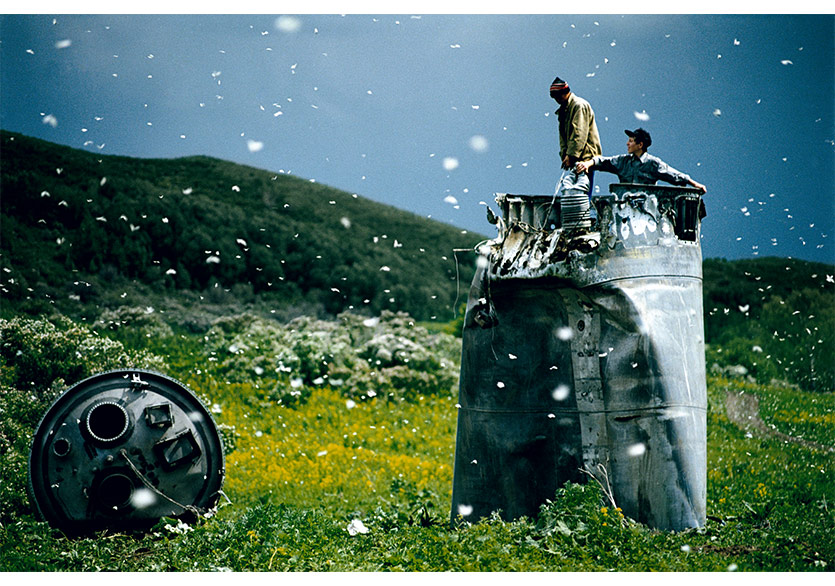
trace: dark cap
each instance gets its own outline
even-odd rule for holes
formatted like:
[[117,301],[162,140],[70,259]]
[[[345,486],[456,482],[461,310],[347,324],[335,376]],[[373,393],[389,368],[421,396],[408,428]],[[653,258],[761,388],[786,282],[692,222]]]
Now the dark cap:
[[636,143],[642,143],[645,150],[648,149],[652,142],[649,132],[641,128],[639,128],[633,131],[625,130],[626,135],[633,138]]
[[557,76],[550,86],[550,95],[562,93],[570,89],[568,85],[565,81],[558,77]]

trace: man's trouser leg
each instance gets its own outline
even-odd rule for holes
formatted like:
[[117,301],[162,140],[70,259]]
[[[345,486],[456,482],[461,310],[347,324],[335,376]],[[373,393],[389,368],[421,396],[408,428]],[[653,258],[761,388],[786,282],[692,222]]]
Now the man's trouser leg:
[[560,207],[561,225],[563,229],[582,229],[589,230],[591,226],[590,205],[589,199],[590,179],[587,173],[577,173],[572,169],[564,175],[557,188],[557,195],[560,200]]

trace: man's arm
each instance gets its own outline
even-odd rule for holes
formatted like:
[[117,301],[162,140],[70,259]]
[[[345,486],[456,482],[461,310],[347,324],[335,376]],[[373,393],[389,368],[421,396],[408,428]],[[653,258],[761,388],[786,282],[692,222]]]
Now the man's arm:
[[606,157],[598,156],[585,161],[581,161],[577,163],[575,168],[578,173],[585,173],[594,168],[603,171],[618,174],[619,170],[618,164],[623,156]]
[[654,157],[657,166],[655,172],[656,178],[665,181],[674,185],[689,185],[699,190],[702,194],[706,193],[706,187],[695,181],[688,175],[673,168],[657,157]]
[[595,166],[594,159],[591,159],[586,161],[581,161],[577,163],[575,168],[577,173],[586,173],[590,170]]
[[701,192],[701,194],[705,194],[706,192],[706,188],[704,185],[697,182],[691,179],[689,179],[689,184]]

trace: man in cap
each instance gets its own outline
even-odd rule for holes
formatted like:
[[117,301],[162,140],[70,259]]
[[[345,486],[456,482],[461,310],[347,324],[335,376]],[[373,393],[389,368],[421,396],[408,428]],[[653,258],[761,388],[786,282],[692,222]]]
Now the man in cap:
[[588,197],[593,180],[593,174],[588,172],[578,173],[575,168],[576,163],[601,155],[601,144],[593,110],[587,101],[573,93],[565,81],[557,77],[550,86],[550,95],[560,106],[556,113],[558,118],[561,167],[566,170],[557,186],[555,197],[560,196],[562,222],[563,228],[580,227],[588,228],[590,224]]
[[654,185],[659,179],[675,185],[689,185],[699,190],[702,194],[706,193],[706,187],[690,178],[687,174],[682,173],[671,167],[657,157],[648,154],[647,150],[652,141],[649,132],[641,128],[634,130],[624,130],[628,137],[626,154],[609,157],[595,156],[588,160],[583,160],[576,164],[576,171],[580,173],[588,173],[592,168],[616,174],[621,183],[632,183]]

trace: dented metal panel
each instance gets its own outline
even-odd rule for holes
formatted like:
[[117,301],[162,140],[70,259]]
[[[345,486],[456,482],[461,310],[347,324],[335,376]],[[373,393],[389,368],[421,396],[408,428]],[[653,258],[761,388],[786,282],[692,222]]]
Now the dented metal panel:
[[471,288],[464,328],[452,514],[473,521],[497,511],[506,519],[537,515],[539,506],[567,481],[582,482],[588,478],[581,470],[595,471],[604,465],[617,503],[625,514],[658,529],[677,530],[704,525],[706,492],[706,402],[698,193],[690,189],[614,184],[609,195],[593,199],[598,219],[591,233],[560,229],[558,211],[551,196],[496,196],[503,213],[497,238],[480,246],[480,263]]

